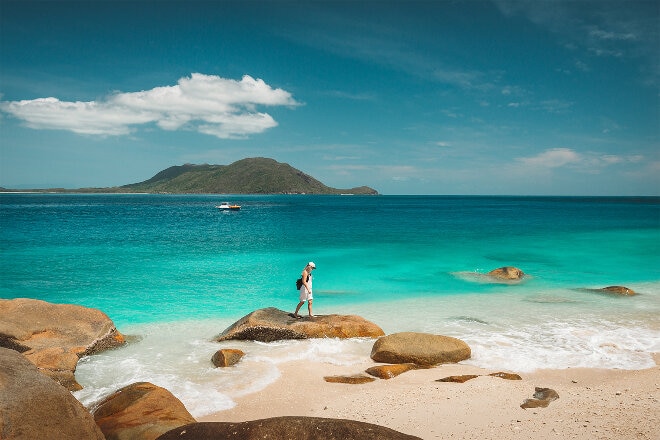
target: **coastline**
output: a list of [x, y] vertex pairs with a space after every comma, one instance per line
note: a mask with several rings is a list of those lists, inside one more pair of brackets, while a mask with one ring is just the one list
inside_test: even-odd
[[[498, 372], [464, 364], [443, 364], [434, 368], [410, 371], [389, 380], [377, 379], [373, 382], [357, 385], [331, 383], [324, 381], [323, 376], [360, 374], [375, 363], [369, 359], [359, 364], [347, 366], [309, 361], [291, 361], [278, 365], [281, 377], [258, 393], [234, 398], [236, 407], [198, 418], [200, 422], [237, 422], [282, 416], [302, 416], [349, 419], [376, 424], [425, 439], [446, 438], [477, 439], [529, 438], [530, 434], [541, 438], [646, 439], [660, 438], [660, 353], [653, 353], [656, 366], [643, 370], [628, 370], [573, 368], [561, 370], [542, 370], [521, 374], [522, 380], [508, 380], [487, 375]], [[559, 395], [559, 399], [551, 402], [547, 408], [520, 408], [524, 400], [532, 398], [535, 387], [553, 388]], [[447, 376], [467, 374], [481, 375], [464, 383], [435, 382]]]

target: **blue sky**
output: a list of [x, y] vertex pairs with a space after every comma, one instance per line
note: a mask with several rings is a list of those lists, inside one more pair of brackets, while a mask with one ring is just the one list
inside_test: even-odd
[[113, 186], [144, 181], [166, 167], [188, 163], [228, 164], [246, 157], [269, 157], [289, 164], [338, 189], [369, 185], [384, 194], [648, 195], [660, 195], [660, 4], [656, 1], [325, 1], [59, 1], [1, 0], [0, 5], [0, 186], [11, 188]]

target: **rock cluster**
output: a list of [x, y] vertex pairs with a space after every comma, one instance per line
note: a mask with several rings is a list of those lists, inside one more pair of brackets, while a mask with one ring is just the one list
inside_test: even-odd
[[[72, 305], [58, 305], [30, 299], [0, 300], [0, 438], [8, 438], [109, 439], [153, 440], [160, 438], [259, 438], [263, 435], [278, 439], [282, 432], [294, 433], [294, 437], [333, 439], [348, 438], [412, 439], [416, 438], [377, 425], [340, 419], [323, 419], [304, 417], [283, 417], [236, 424], [224, 423], [197, 423], [180, 401], [167, 390], [147, 382], [133, 383], [109, 395], [96, 405], [91, 414], [69, 391], [82, 388], [75, 380], [74, 374], [79, 357], [124, 344], [124, 338], [107, 316], [98, 310]], [[247, 316], [225, 331], [218, 339], [250, 339], [265, 341], [282, 339], [283, 335], [295, 338], [334, 337], [378, 337], [384, 334], [380, 327], [358, 316], [329, 315], [301, 321], [272, 308], [259, 310]], [[245, 353], [235, 349], [221, 349], [213, 355], [212, 362], [218, 366], [235, 365]], [[373, 381], [375, 377], [363, 375], [353, 378], [353, 382]]]
[[215, 338], [216, 341], [235, 340], [250, 340], [264, 342], [272, 342], [277, 340], [319, 338], [327, 337], [331, 338], [378, 337], [384, 335], [383, 330], [375, 324], [359, 316], [353, 315], [327, 315], [317, 316], [313, 318], [297, 319], [287, 312], [272, 307], [254, 311], [237, 321]]
[[20, 352], [41, 371], [71, 391], [82, 389], [75, 379], [74, 373], [80, 357], [124, 344], [124, 336], [119, 333], [111, 320], [101, 311], [76, 305], [62, 304], [54, 304], [37, 300], [20, 298], [11, 300], [0, 300], [0, 347], [9, 348]]

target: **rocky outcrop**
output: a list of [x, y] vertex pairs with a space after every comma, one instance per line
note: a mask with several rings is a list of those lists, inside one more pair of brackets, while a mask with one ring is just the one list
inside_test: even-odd
[[257, 310], [245, 316], [225, 330], [215, 338], [216, 341], [233, 340], [249, 340], [265, 342], [288, 339], [324, 338], [322, 337], [337, 338], [370, 337], [375, 338], [385, 334], [379, 326], [357, 315], [322, 315], [311, 318], [297, 319], [291, 314], [275, 308], [266, 308]]
[[471, 354], [471, 349], [466, 343], [458, 339], [446, 336], [411, 332], [403, 332], [389, 335], [379, 338], [372, 347], [371, 358], [377, 362], [398, 364], [403, 363], [412, 363], [422, 366], [429, 366], [446, 363], [455, 363], [470, 358]]
[[212, 357], [211, 362], [217, 367], [226, 367], [234, 365], [240, 361], [240, 359], [246, 354], [242, 351], [237, 349], [221, 349], [216, 352]]
[[506, 266], [491, 271], [487, 274], [491, 277], [495, 278], [499, 280], [512, 281], [518, 281], [522, 279], [525, 275], [522, 270], [515, 267], [510, 266]]
[[598, 290], [601, 292], [609, 293], [626, 296], [632, 296], [636, 294], [637, 293], [633, 290], [623, 286], [609, 286]]
[[93, 411], [94, 418], [107, 440], [152, 440], [157, 438], [162, 434], [180, 426], [195, 422], [195, 420], [182, 403], [167, 390], [147, 382], [139, 382], [127, 386], [117, 391], [103, 400]]
[[188, 425], [177, 428], [162, 435], [158, 440], [182, 440], [213, 439], [236, 440], [277, 439], [334, 440], [359, 439], [364, 440], [408, 440], [421, 439], [381, 426], [357, 421], [342, 419], [331, 419], [311, 417], [278, 417], [237, 423], [219, 422], [207, 422]]
[[559, 397], [558, 393], [554, 389], [535, 387], [535, 392], [532, 399], [527, 399], [521, 404], [521, 408], [525, 409], [530, 408], [546, 407], [553, 401], [558, 399]]
[[401, 374], [411, 370], [417, 369], [420, 367], [418, 365], [411, 363], [403, 363], [405, 364], [380, 365], [368, 368], [365, 372], [375, 377], [382, 379], [390, 379], [395, 377]]
[[123, 344], [125, 339], [117, 330], [112, 321], [101, 311], [76, 305], [62, 304], [53, 304], [38, 300], [20, 298], [11, 300], [0, 300], [0, 346], [13, 349], [20, 352], [44, 373], [71, 391], [82, 389], [75, 379], [74, 374], [80, 356], [91, 354]]
[[94, 439], [103, 440], [104, 436], [92, 417], [80, 402], [66, 389], [41, 373], [33, 364], [15, 350], [0, 348], [0, 439], [50, 439], [67, 440]]

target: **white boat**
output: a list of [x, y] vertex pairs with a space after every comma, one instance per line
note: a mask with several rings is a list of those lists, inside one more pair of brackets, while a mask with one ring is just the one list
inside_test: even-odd
[[223, 202], [215, 208], [222, 210], [240, 210], [240, 205], [232, 204], [227, 203], [229, 202]]

